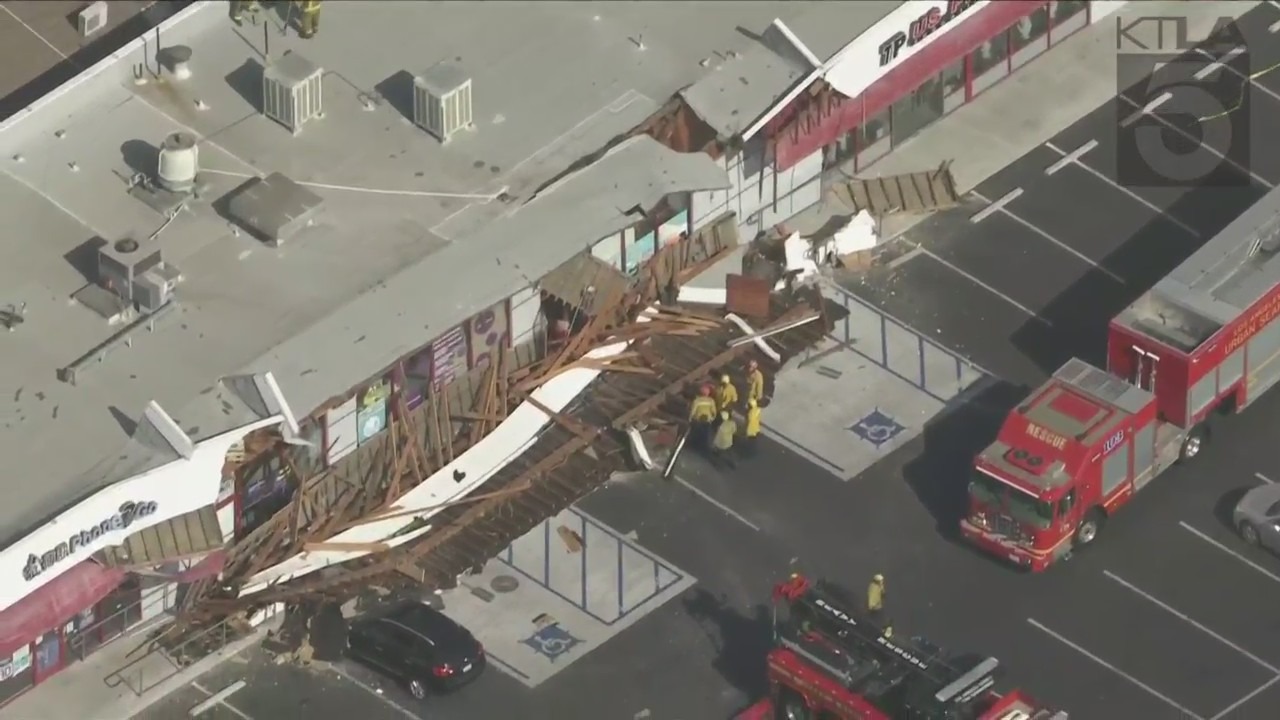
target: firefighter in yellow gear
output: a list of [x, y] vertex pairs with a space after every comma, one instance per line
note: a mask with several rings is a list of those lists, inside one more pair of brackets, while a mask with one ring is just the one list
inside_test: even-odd
[[720, 378], [720, 383], [715, 392], [715, 399], [718, 411], [722, 414], [733, 410], [739, 399], [738, 392], [729, 375], [725, 374]]
[[705, 451], [709, 443], [712, 424], [716, 418], [717, 414], [716, 403], [712, 396], [712, 387], [708, 384], [701, 387], [698, 396], [691, 402], [689, 417], [689, 439], [698, 450]]
[[320, 13], [320, 0], [296, 0], [301, 13], [299, 37], [306, 39], [314, 37], [318, 30]]
[[748, 401], [753, 400], [757, 402], [762, 401], [764, 394], [764, 377], [762, 372], [759, 368], [757, 361], [751, 360], [747, 366], [747, 397]]
[[715, 430], [712, 446], [712, 463], [718, 467], [733, 468], [737, 466], [733, 456], [733, 445], [737, 430], [737, 425], [729, 412], [720, 412], [719, 423]]
[[887, 638], [892, 636], [892, 625], [884, 611], [884, 603], [886, 595], [885, 579], [883, 575], [877, 573], [872, 578], [867, 590], [867, 610], [873, 622], [882, 629], [883, 636]]
[[252, 23], [256, 24], [257, 18], [260, 8], [260, 4], [258, 0], [232, 0], [230, 10], [232, 21], [237, 25], [241, 25], [247, 12], [249, 15]]
[[756, 456], [758, 439], [761, 429], [761, 410], [756, 399], [748, 397], [745, 418], [745, 427], [743, 449], [747, 458]]

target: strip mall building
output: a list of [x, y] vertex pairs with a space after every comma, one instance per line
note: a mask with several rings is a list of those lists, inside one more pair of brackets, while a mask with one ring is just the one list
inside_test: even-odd
[[[439, 337], [423, 337], [421, 347], [355, 388], [333, 388], [336, 397], [319, 407], [293, 407], [269, 374], [222, 381], [225, 407], [235, 406], [238, 422], [213, 434], [190, 438], [156, 405], [141, 423], [153, 436], [143, 457], [122, 459], [103, 473], [115, 478], [124, 464], [136, 463], [136, 474], [84, 498], [0, 551], [4, 593], [0, 605], [0, 704], [47, 678], [98, 645], [170, 609], [181, 583], [219, 571], [219, 557], [209, 546], [242, 536], [284, 504], [290, 491], [278, 450], [245, 459], [230, 477], [223, 468], [228, 449], [253, 454], [242, 438], [256, 430], [275, 426], [321, 450], [310, 461], [323, 470], [384, 431], [391, 393], [405, 393], [411, 408], [425, 392], [487, 360], [492, 343], [517, 344], [538, 333], [545, 322], [538, 299], [550, 289], [541, 281], [471, 317], [460, 317]], [[644, 220], [590, 242], [591, 255], [629, 275], [663, 243], [736, 213], [740, 234], [749, 238], [820, 200], [823, 170], [851, 161], [859, 173], [914, 135], [1090, 24], [1115, 11], [1123, 2], [993, 0], [936, 2], [901, 2], [826, 62], [809, 55], [809, 66], [739, 121], [751, 124], [734, 128], [717, 121], [700, 81], [680, 95], [710, 134], [698, 147], [662, 139], [675, 150], [709, 152], [729, 178], [728, 189], [702, 190], [706, 183], [664, 189], [664, 198], [633, 198], [634, 202], [658, 202]], [[164, 542], [159, 529], [188, 528], [186, 558], [143, 571], [125, 570], [120, 549], [150, 530], [157, 548]], [[202, 467], [199, 483], [167, 481], [166, 471], [190, 473], [194, 462]], [[724, 82], [724, 72], [708, 74], [707, 83]]]

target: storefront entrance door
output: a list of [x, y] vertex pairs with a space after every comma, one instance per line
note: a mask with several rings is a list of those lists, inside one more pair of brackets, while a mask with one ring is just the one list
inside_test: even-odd
[[65, 666], [65, 657], [62, 634], [58, 628], [44, 634], [36, 644], [35, 661], [35, 683], [40, 683], [55, 674]]

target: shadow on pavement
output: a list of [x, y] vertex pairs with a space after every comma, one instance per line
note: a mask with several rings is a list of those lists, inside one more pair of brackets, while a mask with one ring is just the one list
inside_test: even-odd
[[729, 606], [725, 599], [700, 588], [694, 588], [681, 599], [684, 609], [707, 633], [716, 647], [716, 657], [712, 665], [725, 681], [748, 697], [755, 698], [763, 696], [768, 690], [766, 671], [767, 654], [773, 645], [772, 617], [769, 608], [763, 604], [753, 607], [750, 616]]
[[1252, 487], [1246, 486], [1231, 490], [1223, 495], [1214, 506], [1214, 516], [1226, 529], [1236, 532], [1233, 519], [1233, 512], [1236, 506], [1243, 497]]
[[921, 503], [933, 517], [938, 533], [947, 539], [959, 541], [958, 523], [967, 508], [967, 490], [969, 473], [974, 457], [993, 441], [1008, 411], [1027, 395], [1029, 388], [988, 377], [978, 382], [953, 402], [950, 407], [926, 423], [923, 434], [923, 446], [919, 454], [907, 462], [903, 469], [904, 478]]

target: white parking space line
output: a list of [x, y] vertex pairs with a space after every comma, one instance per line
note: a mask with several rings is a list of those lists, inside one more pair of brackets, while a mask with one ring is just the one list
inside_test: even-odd
[[[1237, 162], [1190, 133], [1175, 125], [1159, 115], [1154, 114], [1150, 117], [1194, 144], [1202, 146], [1206, 150], [1223, 160], [1238, 171], [1247, 175], [1255, 182], [1263, 187], [1270, 189], [1274, 187], [1271, 183], [1246, 167]], [[1122, 95], [1119, 98], [1136, 107], [1138, 103]]]
[[[1197, 72], [1196, 79], [1200, 80], [1199, 74], [1211, 69], [1216, 70], [1219, 66], [1246, 83], [1270, 96], [1280, 102], [1280, 95], [1257, 82], [1251, 77], [1226, 64], [1246, 50], [1242, 47], [1236, 47], [1221, 58]], [[1202, 48], [1197, 48], [1197, 52], [1206, 58], [1214, 58], [1212, 54]]]
[[734, 519], [755, 531], [760, 532], [761, 528], [750, 521], [747, 518], [694, 485], [673, 474], [671, 479], [722, 511]]
[[[1060, 159], [1049, 166], [1045, 170], [1045, 175], [1051, 176], [1065, 167], [1076, 162], [1086, 153], [1097, 147], [1099, 143], [1096, 139], [1091, 139], [1070, 153], [1066, 154]], [[1056, 148], [1051, 146], [1052, 149], [1060, 153], [1062, 152]]]
[[399, 714], [411, 720], [421, 720], [419, 716], [384, 695], [382, 691], [356, 678], [336, 664], [328, 666], [338, 675], [365, 691]]
[[1037, 313], [1021, 303], [937, 255], [925, 248], [921, 248], [923, 254], [1001, 299], [1005, 301], [1029, 316], [1051, 327], [1052, 323], [1046, 319], [1039, 317]]
[[1034, 627], [1108, 670], [1159, 700], [1183, 713], [1185, 717], [1197, 720], [1204, 720], [1203, 718], [1175, 701], [1077, 644], [1054, 631], [1032, 618], [1028, 618], [1027, 622]]
[[1272, 673], [1280, 675], [1280, 669], [1263, 660], [1237, 644], [1185, 614], [1108, 570], [1103, 570], [1104, 575], [1129, 590], [1164, 610], [1170, 614], [1213, 638]]
[[[1078, 157], [1071, 161], [1075, 166], [1084, 170], [1157, 213], [1187, 232], [1193, 237], [1200, 238], [1201, 234], [1191, 227], [1126, 187], [1117, 183], [1099, 171], [1080, 161]], [[1071, 155], [1048, 141], [1045, 146], [1065, 157]]]
[[1226, 69], [1231, 71], [1239, 77], [1246, 77], [1234, 72], [1227, 64], [1240, 54], [1244, 52], [1244, 48], [1238, 46], [1233, 48], [1220, 58], [1216, 57], [1203, 48], [1196, 48], [1196, 53], [1213, 61], [1200, 70], [1196, 72], [1193, 76], [1195, 80], [1202, 81], [1210, 75], [1220, 69]]
[[1265, 483], [1269, 484], [1273, 484], [1276, 482], [1267, 476], [1260, 472], [1255, 472], [1254, 476], [1259, 480]]
[[1229, 706], [1212, 717], [1210, 720], [1219, 720], [1265, 691], [1280, 681], [1280, 674], [1278, 676], [1265, 683], [1233, 703]]
[[240, 680], [215, 693], [210, 691], [195, 681], [190, 685], [207, 696], [208, 698], [190, 709], [188, 713], [190, 717], [197, 717], [215, 706], [221, 706], [244, 720], [253, 720], [250, 716], [229, 703], [226, 699], [247, 685], [246, 681]]
[[[999, 212], [1046, 240], [1091, 266], [1123, 285], [1125, 280], [1100, 265], [1092, 259], [1064, 242], [1060, 241], [1049, 233], [1011, 211], [1005, 205], [1007, 201], [1003, 197], [1001, 200], [993, 204], [983, 211]], [[970, 193], [984, 202], [991, 202], [980, 193], [975, 190]], [[1017, 194], [1021, 194], [1021, 189], [1017, 189]]]
[[1211, 545], [1235, 558], [1260, 573], [1278, 583], [1280, 583], [1280, 577], [1236, 551], [1230, 548], [1183, 521], [1179, 521], [1180, 526]]
[[980, 222], [993, 214], [1002, 210], [1005, 205], [1023, 194], [1023, 190], [1019, 187], [1012, 190], [1007, 193], [998, 200], [993, 202], [975, 191], [971, 192], [974, 196], [988, 203], [988, 206], [971, 217], [970, 222], [975, 224]]
[[1162, 105], [1173, 97], [1172, 93], [1166, 91], [1143, 107], [1138, 109], [1121, 121], [1121, 127], [1128, 127], [1145, 115], [1150, 113]]

